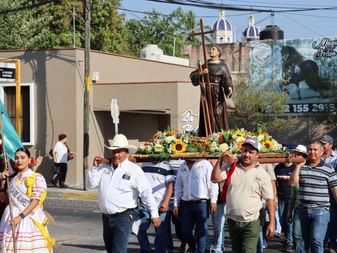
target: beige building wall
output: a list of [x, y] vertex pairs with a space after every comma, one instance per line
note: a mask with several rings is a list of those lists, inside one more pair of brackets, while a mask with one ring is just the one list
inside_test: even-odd
[[[164, 63], [156, 61], [92, 51], [90, 56], [91, 72], [99, 72], [100, 79], [93, 82], [90, 92], [90, 113], [89, 168], [95, 155], [106, 153], [104, 146], [114, 136], [114, 127], [110, 113], [110, 106], [111, 98], [117, 98], [120, 105], [120, 130], [130, 136], [134, 144], [146, 141], [158, 129], [164, 129], [169, 125], [176, 130], [182, 125], [178, 118], [188, 109], [198, 104], [199, 96], [198, 90], [191, 86], [189, 79], [189, 74], [193, 69], [187, 66]], [[46, 156], [40, 170], [49, 182], [53, 172], [53, 163], [48, 157], [49, 150], [53, 148], [58, 139], [58, 134], [63, 133], [67, 134], [71, 151], [77, 154], [75, 158], [69, 162], [67, 183], [71, 185], [78, 185], [83, 183], [83, 112], [84, 76], [84, 49], [57, 49], [53, 50], [36, 50], [26, 51], [22, 50], [0, 51], [0, 58], [21, 59], [21, 83], [34, 83], [35, 99], [34, 103], [35, 121], [35, 139], [33, 145], [27, 146], [35, 157], [39, 154]], [[184, 101], [178, 102], [183, 97]]]
[[[80, 150], [82, 138], [80, 138], [82, 129], [78, 127], [78, 117], [76, 111], [78, 105], [82, 103], [81, 96], [76, 95], [79, 84], [76, 77], [76, 50], [36, 50], [32, 51], [15, 50], [11, 51], [0, 51], [0, 57], [3, 58], [21, 59], [21, 83], [28, 83], [33, 82], [35, 86], [35, 101], [34, 105], [35, 117], [35, 136], [34, 145], [28, 147], [35, 158], [39, 154], [47, 157], [49, 151], [55, 144], [58, 140], [57, 135], [64, 132], [69, 138], [69, 146], [72, 151], [78, 153]], [[68, 183], [72, 184], [80, 181], [80, 174], [77, 169], [81, 167], [81, 159], [76, 158], [69, 163], [69, 169], [67, 177], [69, 179]], [[48, 167], [46, 173], [47, 177], [51, 176], [52, 168]]]

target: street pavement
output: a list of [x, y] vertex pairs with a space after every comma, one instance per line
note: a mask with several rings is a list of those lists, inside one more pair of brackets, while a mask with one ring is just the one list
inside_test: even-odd
[[[63, 189], [48, 187], [48, 195], [45, 204], [45, 210], [49, 212], [55, 220], [55, 224], [49, 224], [48, 228], [52, 237], [57, 241], [54, 247], [54, 253], [70, 253], [79, 252], [84, 253], [105, 252], [102, 236], [102, 227], [101, 214], [99, 211], [97, 201], [97, 190], [84, 191], [79, 187], [75, 187]], [[269, 243], [269, 247], [263, 252], [281, 252], [282, 246], [279, 239], [272, 239]], [[139, 246], [135, 235], [131, 235], [128, 247], [128, 252], [133, 253], [140, 252]], [[175, 235], [173, 223], [172, 225], [173, 242], [175, 249], [177, 253], [180, 242]], [[226, 252], [231, 252], [231, 245], [227, 231], [225, 244]], [[154, 237], [154, 230], [152, 225], [148, 231], [150, 243], [153, 245]], [[209, 224], [209, 232], [211, 239], [213, 234], [211, 222]]]

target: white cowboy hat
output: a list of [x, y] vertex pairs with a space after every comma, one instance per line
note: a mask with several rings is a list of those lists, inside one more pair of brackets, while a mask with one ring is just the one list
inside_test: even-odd
[[294, 151], [299, 152], [305, 155], [306, 157], [307, 155], [307, 148], [303, 145], [296, 145], [298, 146], [294, 149], [291, 149], [291, 152], [296, 152]]
[[107, 148], [111, 150], [122, 149], [128, 149], [129, 154], [133, 154], [136, 153], [137, 149], [136, 146], [127, 144], [129, 143], [125, 135], [121, 134], [116, 134], [110, 143], [111, 146], [110, 147], [106, 146]]

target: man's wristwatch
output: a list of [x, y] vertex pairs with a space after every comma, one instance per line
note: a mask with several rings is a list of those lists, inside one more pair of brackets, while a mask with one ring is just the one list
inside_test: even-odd
[[23, 219], [26, 217], [23, 213], [20, 213], [19, 216]]

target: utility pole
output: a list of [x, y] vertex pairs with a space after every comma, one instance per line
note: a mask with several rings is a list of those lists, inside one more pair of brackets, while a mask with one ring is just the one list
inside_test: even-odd
[[90, 0], [83, 0], [84, 4], [85, 16], [85, 48], [84, 59], [85, 79], [84, 102], [83, 126], [84, 139], [83, 140], [83, 189], [86, 190], [86, 172], [88, 168], [89, 143], [89, 124], [90, 118], [89, 111], [90, 113], [89, 95], [91, 82], [90, 77], [90, 19], [91, 5]]
[[76, 26], [75, 22], [76, 18], [77, 13], [76, 15], [75, 5], [73, 5], [73, 46], [75, 49], [76, 45], [76, 27], [75, 24]]

